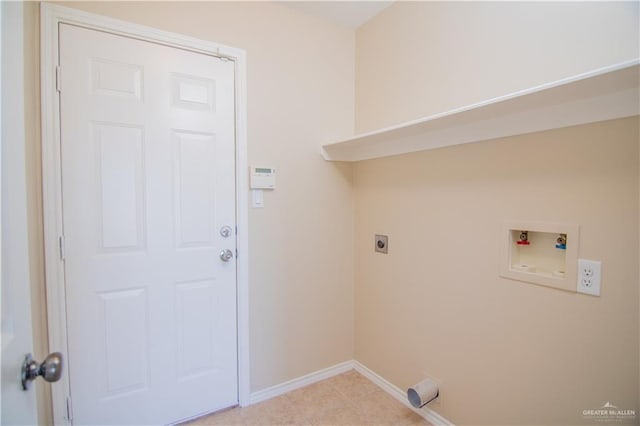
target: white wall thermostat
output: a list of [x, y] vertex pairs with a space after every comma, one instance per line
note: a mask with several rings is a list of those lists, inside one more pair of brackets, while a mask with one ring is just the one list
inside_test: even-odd
[[250, 173], [250, 185], [251, 189], [275, 189], [276, 170], [274, 168], [266, 167], [257, 167], [251, 166]]

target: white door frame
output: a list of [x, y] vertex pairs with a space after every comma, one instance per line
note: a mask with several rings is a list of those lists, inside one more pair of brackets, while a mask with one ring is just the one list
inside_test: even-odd
[[[65, 290], [65, 276], [62, 245], [60, 238], [63, 234], [62, 217], [60, 145], [60, 120], [59, 93], [57, 89], [58, 43], [59, 23], [66, 23], [215, 56], [228, 58], [235, 62], [236, 194], [237, 246], [239, 255], [237, 261], [238, 369], [238, 397], [240, 406], [249, 405], [250, 384], [249, 377], [248, 250], [248, 193], [246, 127], [246, 53], [242, 50], [185, 36], [52, 4], [41, 3], [41, 90], [43, 198], [45, 265], [49, 343], [49, 350], [67, 353]], [[52, 385], [54, 424], [71, 424], [67, 412], [70, 394], [68, 368], [64, 368], [61, 382]]]

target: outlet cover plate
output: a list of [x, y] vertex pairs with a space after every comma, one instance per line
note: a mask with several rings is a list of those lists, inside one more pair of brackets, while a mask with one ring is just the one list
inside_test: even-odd
[[386, 235], [375, 235], [375, 252], [386, 254], [388, 253], [388, 236]]
[[578, 267], [577, 292], [596, 296], [600, 296], [601, 284], [601, 262], [597, 261], [582, 259], [578, 259]]

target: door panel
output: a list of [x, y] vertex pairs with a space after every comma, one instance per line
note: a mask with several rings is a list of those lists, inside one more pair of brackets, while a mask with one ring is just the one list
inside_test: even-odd
[[98, 214], [100, 215], [99, 226], [101, 245], [101, 251], [126, 250], [141, 250], [144, 242], [144, 195], [143, 185], [144, 173], [143, 150], [143, 138], [144, 130], [142, 126], [127, 126], [105, 123], [91, 123], [93, 136], [96, 146], [96, 186], [94, 190], [100, 193]]
[[[0, 2], [0, 44], [2, 52], [1, 81], [1, 117], [0, 121], [1, 135], [1, 208], [2, 228], [0, 265], [1, 277], [1, 350], [0, 425], [37, 425], [37, 407], [34, 387], [45, 385], [32, 382], [30, 391], [22, 391], [20, 369], [26, 353], [33, 352], [31, 311], [30, 276], [29, 270], [25, 146], [24, 93], [23, 44], [23, 5], [19, 2]], [[39, 362], [40, 353], [34, 356]]]
[[175, 131], [173, 135], [175, 182], [174, 188], [175, 206], [175, 222], [177, 248], [181, 249], [193, 247], [213, 247], [215, 243], [215, 186], [211, 183], [215, 182], [215, 176], [210, 165], [215, 163], [216, 140], [214, 134], [190, 133], [182, 131]]
[[224, 263], [218, 255], [223, 248], [235, 251], [235, 235], [223, 239], [218, 230], [223, 226], [235, 226], [234, 64], [220, 58], [64, 24], [60, 28], [62, 185], [70, 380], [75, 424], [162, 424], [237, 404], [236, 296], [235, 259]]

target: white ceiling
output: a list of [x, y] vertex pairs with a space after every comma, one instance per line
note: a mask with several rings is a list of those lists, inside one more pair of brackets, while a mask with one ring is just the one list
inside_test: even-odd
[[355, 29], [373, 17], [391, 4], [393, 0], [365, 1], [357, 1], [343, 0], [341, 1], [285, 1], [279, 2], [285, 5], [311, 15], [319, 17], [339, 25]]

